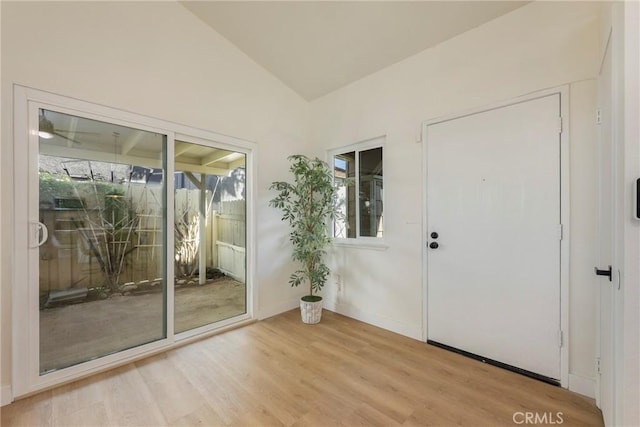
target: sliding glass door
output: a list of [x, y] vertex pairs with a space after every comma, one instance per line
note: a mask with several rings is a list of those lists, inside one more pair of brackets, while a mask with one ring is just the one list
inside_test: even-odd
[[175, 333], [181, 333], [199, 328], [246, 313], [246, 157], [244, 153], [176, 140], [174, 174], [175, 317]]
[[252, 144], [242, 140], [17, 86], [15, 100], [14, 241], [13, 328], [13, 395], [17, 397], [161, 350], [168, 349], [181, 340], [251, 318], [252, 228], [250, 223]]
[[38, 223], [33, 225], [38, 249], [39, 293], [39, 373], [44, 374], [158, 340], [166, 338], [166, 274], [165, 263], [166, 229], [165, 165], [167, 139], [166, 135], [43, 109], [39, 109], [38, 164], [32, 173], [37, 174]]

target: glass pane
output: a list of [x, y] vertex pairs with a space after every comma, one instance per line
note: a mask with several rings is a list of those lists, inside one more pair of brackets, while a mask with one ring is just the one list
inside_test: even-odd
[[175, 333], [182, 332], [246, 313], [246, 188], [245, 154], [190, 143], [177, 141], [175, 152], [175, 191], [174, 195], [175, 223]]
[[339, 211], [342, 215], [342, 219], [337, 219], [334, 223], [334, 237], [339, 238], [356, 238], [356, 233], [355, 174], [355, 152], [348, 152], [350, 153], [341, 154], [334, 157], [334, 178], [336, 183], [341, 184], [338, 190], [338, 207]]
[[164, 173], [166, 136], [155, 133], [40, 109], [39, 126], [39, 218], [48, 231], [48, 237], [39, 250], [40, 328], [40, 374], [45, 373], [94, 359], [166, 337], [165, 296], [165, 208]]
[[383, 233], [383, 164], [382, 147], [369, 150], [361, 151], [359, 154], [360, 203], [360, 236], [377, 237], [382, 237]]

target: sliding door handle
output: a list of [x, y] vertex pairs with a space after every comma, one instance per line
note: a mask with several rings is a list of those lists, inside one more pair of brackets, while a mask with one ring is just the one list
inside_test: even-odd
[[33, 242], [37, 242], [31, 248], [36, 248], [42, 246], [48, 239], [48, 230], [45, 224], [41, 222], [32, 223], [34, 226], [34, 231]]

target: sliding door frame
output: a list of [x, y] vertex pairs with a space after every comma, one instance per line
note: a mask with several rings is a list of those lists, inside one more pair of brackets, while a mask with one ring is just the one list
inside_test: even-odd
[[[251, 321], [254, 316], [255, 293], [253, 289], [253, 282], [255, 267], [255, 233], [254, 194], [256, 170], [255, 159], [257, 145], [252, 142], [121, 110], [14, 84], [14, 113], [13, 130], [14, 164], [14, 226], [12, 292], [12, 398], [22, 397], [50, 387], [84, 377], [167, 350], [187, 341], [242, 322]], [[30, 249], [30, 237], [34, 212], [37, 207], [37, 193], [32, 190], [38, 186], [33, 169], [38, 160], [38, 112], [41, 108], [166, 135], [165, 195], [167, 223], [165, 257], [167, 261], [165, 283], [166, 319], [166, 337], [162, 339], [42, 375], [39, 369], [39, 308], [37, 291], [38, 269], [30, 270], [29, 266], [38, 265], [37, 251]], [[181, 140], [240, 152], [246, 155], [247, 252], [246, 257], [246, 313], [238, 316], [178, 334], [174, 334], [174, 287], [172, 286], [174, 274], [174, 236], [172, 225], [174, 220], [174, 152], [176, 138]]]
[[[245, 313], [175, 334], [175, 341], [179, 342], [244, 321], [254, 319], [255, 293], [252, 286], [255, 261], [254, 205], [255, 171], [253, 155], [255, 147], [251, 148], [240, 145], [242, 141], [228, 136], [214, 135], [207, 131], [192, 129], [182, 129], [185, 131], [190, 130], [190, 132], [179, 132], [175, 134], [175, 140], [188, 143], [245, 154], [246, 186], [246, 192], [245, 196], [246, 208], [245, 216], [246, 220], [245, 264], [246, 274]], [[173, 201], [170, 206], [174, 206]]]

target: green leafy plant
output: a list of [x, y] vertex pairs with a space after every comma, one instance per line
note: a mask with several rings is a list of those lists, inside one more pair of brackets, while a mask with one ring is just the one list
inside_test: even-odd
[[73, 184], [70, 179], [65, 175], [56, 175], [41, 170], [39, 174], [39, 192], [41, 201], [53, 202], [54, 197], [67, 198], [75, 197], [75, 193]]
[[288, 222], [291, 227], [289, 239], [293, 246], [292, 259], [300, 263], [302, 268], [291, 274], [289, 282], [295, 288], [304, 282], [308, 282], [310, 294], [302, 298], [306, 301], [318, 301], [322, 298], [314, 294], [322, 289], [329, 275], [330, 270], [323, 260], [326, 253], [326, 247], [330, 244], [331, 240], [327, 233], [327, 221], [340, 216], [337, 207], [337, 188], [333, 181], [332, 170], [327, 163], [317, 158], [311, 159], [303, 155], [293, 155], [288, 158], [291, 164], [290, 171], [293, 175], [294, 179], [292, 183], [278, 181], [271, 183], [270, 190], [276, 190], [279, 194], [270, 201], [270, 206], [280, 209], [283, 213], [282, 220]]

